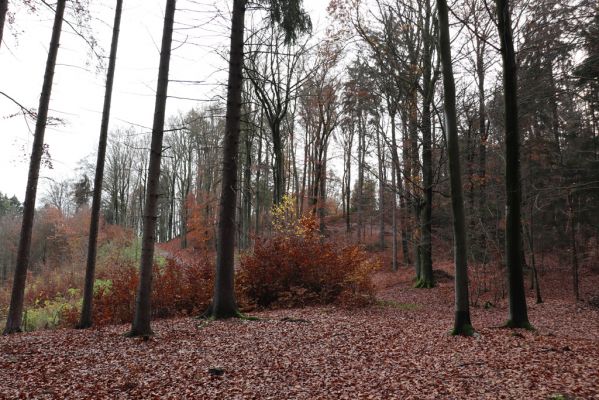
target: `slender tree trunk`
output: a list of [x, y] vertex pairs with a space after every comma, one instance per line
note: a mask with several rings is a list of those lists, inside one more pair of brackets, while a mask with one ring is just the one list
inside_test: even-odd
[[572, 266], [573, 288], [574, 295], [577, 302], [580, 300], [579, 287], [579, 266], [577, 249], [576, 236], [576, 229], [575, 214], [574, 210], [572, 194], [568, 192], [568, 208], [570, 231], [571, 260]]
[[381, 142], [380, 137], [381, 134], [379, 129], [377, 127], [377, 153], [378, 163], [379, 185], [379, 221], [380, 225], [379, 234], [379, 246], [382, 251], [385, 247], [385, 205], [384, 201], [385, 185], [384, 160], [384, 153]]
[[452, 67], [448, 13], [446, 0], [437, 0], [439, 20], [440, 46], [440, 54], [443, 70], [444, 96], [444, 106], [446, 121], [447, 143], [447, 150], [449, 162], [449, 168], [454, 235], [455, 273], [455, 316], [453, 334], [458, 335], [471, 335], [473, 330], [470, 318], [468, 284], [466, 229], [463, 200], [456, 112], [455, 95], [455, 86]]
[[255, 185], [255, 189], [256, 193], [255, 198], [255, 228], [254, 232], [256, 236], [260, 231], [260, 203], [261, 199], [260, 192], [260, 182], [262, 163], [262, 150], [263, 146], [262, 137], [262, 120], [263, 118], [261, 114], [260, 121], [260, 125], [258, 139], [258, 146], [256, 168], [257, 166]]
[[363, 195], [364, 175], [365, 133], [361, 121], [361, 116], [359, 116], [359, 125], [358, 130], [359, 138], [358, 155], [358, 178], [357, 197], [356, 195], [357, 203], [356, 205], [358, 217], [358, 225], [357, 229], [358, 239], [358, 243], [361, 243], [363, 239], [364, 213]]
[[166, 105], [174, 19], [176, 7], [176, 0], [167, 0], [165, 14], [160, 59], [152, 134], [151, 148], [149, 161], [148, 176], [144, 213], [144, 221], [142, 239], [142, 245], [140, 261], [140, 279], [137, 293], [135, 315], [129, 336], [147, 336], [152, 334], [151, 325], [151, 298], [152, 272], [156, 234], [157, 208], [160, 189], [159, 185], [164, 127]]
[[534, 240], [534, 213], [533, 201], [531, 201], [530, 208], [530, 225], [529, 230], [526, 231], [531, 255], [531, 265], [533, 272], [533, 280], [536, 297], [536, 303], [538, 304], [543, 303], [539, 282], [538, 276], [538, 272], [536, 266], [536, 262]]
[[102, 188], [110, 113], [112, 93], [116, 63], [116, 59], [121, 18], [123, 0], [117, 0], [116, 5], [111, 46], [107, 76], [98, 150], [91, 213], [86, 270], [82, 309], [78, 328], [83, 329], [92, 326], [92, 313], [93, 291], [95, 276], [95, 269], [97, 250], [97, 240], [99, 228], [101, 201]]
[[479, 127], [478, 125], [480, 143], [479, 144], [478, 174], [479, 194], [479, 228], [478, 245], [481, 255], [480, 261], [485, 265], [487, 260], [486, 239], [485, 233], [483, 228], [485, 227], [487, 202], [486, 197], [486, 149], [488, 137], [486, 127], [485, 87], [484, 86], [485, 73], [483, 59], [483, 50], [481, 49], [477, 55], [477, 66], [478, 89], [479, 105]]
[[46, 126], [54, 74], [58, 51], [66, 0], [59, 0], [57, 3], [53, 27], [40, 99], [28, 175], [23, 211], [22, 224], [18, 248], [15, 272], [11, 297], [10, 307], [8, 312], [6, 326], [3, 334], [10, 334], [20, 332], [21, 327], [26, 279], [30, 255], [32, 233], [34, 218], [36, 197], [40, 166], [44, 148], [44, 137]]
[[273, 204], [277, 205], [281, 203], [285, 192], [285, 176], [283, 150], [280, 131], [280, 123], [278, 121], [271, 127], [273, 139], [273, 144], [274, 162], [275, 166], [273, 175], [274, 181], [274, 185]]
[[345, 214], [346, 232], [348, 236], [351, 236], [351, 164], [353, 137], [353, 131], [349, 140], [349, 144], [346, 150], [345, 160], [346, 178], [344, 183], [345, 187], [345, 197], [344, 201], [345, 205]]
[[[433, 190], [432, 149], [431, 108], [434, 92], [432, 72], [432, 45], [429, 43], [424, 43], [425, 48], [424, 57], [424, 63], [425, 63], [423, 75], [425, 93], [422, 105], [422, 166], [424, 196], [420, 217], [421, 229], [420, 256], [421, 257], [420, 280], [418, 286], [422, 288], [432, 288], [435, 284], [433, 275], [432, 254], [432, 212]], [[434, 40], [429, 33], [428, 22], [431, 18], [427, 18], [427, 26], [425, 29], [425, 42], [430, 42]], [[430, 1], [427, 1], [427, 8], [429, 14], [430, 12]]]
[[509, 286], [509, 317], [506, 326], [510, 327], [525, 328], [531, 327], [528, 318], [525, 292], [524, 287], [522, 261], [521, 216], [520, 152], [520, 141], [518, 129], [517, 74], [517, 66], [513, 43], [511, 22], [509, 0], [497, 0], [497, 12], [498, 28], [501, 44], [501, 52], [503, 60], [503, 75], [505, 118], [506, 173], [506, 196], [507, 204], [506, 227], [506, 258]]
[[217, 252], [214, 294], [212, 305], [211, 316], [218, 319], [234, 317], [238, 315], [234, 289], [234, 247], [236, 210], [235, 204], [237, 181], [237, 161], [239, 141], [242, 83], [244, 26], [244, 19], [246, 4], [246, 0], [234, 0], [233, 4], [227, 102], [225, 134], [223, 148], [223, 158], [221, 195], [219, 209], [219, 221], [217, 237]]
[[0, 47], [2, 46], [3, 34], [8, 8], [8, 0], [0, 0]]
[[398, 234], [397, 213], [397, 205], [396, 182], [395, 170], [396, 168], [395, 163], [392, 163], [392, 183], [393, 191], [392, 214], [392, 242], [392, 271], [396, 272], [398, 269], [397, 257], [398, 253], [398, 247], [397, 238]]
[[[394, 176], [395, 182], [393, 185], [395, 191], [399, 193], [400, 200], [399, 203], [399, 213], [401, 238], [403, 258], [404, 264], [409, 265], [410, 261], [409, 256], [407, 235], [405, 219], [403, 213], [405, 206], [401, 172], [401, 167], [400, 167], [396, 134], [395, 116], [395, 112], [390, 114], [391, 121], [392, 145], [392, 154], [394, 169]], [[397, 225], [395, 229], [397, 230]]]

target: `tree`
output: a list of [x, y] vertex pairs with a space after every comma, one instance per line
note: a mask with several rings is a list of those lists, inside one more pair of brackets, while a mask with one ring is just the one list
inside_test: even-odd
[[93, 193], [88, 246], [85, 280], [81, 315], [78, 327], [83, 329], [92, 326], [92, 309], [93, 293], [97, 247], [97, 242], [99, 227], [102, 189], [109, 122], [110, 118], [110, 112], [115, 70], [123, 0], [117, 0], [116, 5], [109, 62], [107, 73], [105, 93], [100, 132]]
[[3, 38], [3, 34], [8, 8], [8, 0], [0, 0], [0, 46], [1, 48]]
[[447, 0], [437, 0], [439, 24], [440, 44], [439, 49], [443, 72], [444, 101], [447, 141], [447, 150], [449, 161], [449, 167], [454, 237], [455, 279], [455, 312], [454, 327], [452, 333], [456, 335], [471, 335], [473, 330], [470, 318], [468, 284], [467, 257], [466, 230], [462, 189], [459, 148], [457, 126], [455, 85], [452, 66]]
[[290, 106], [297, 95], [298, 89], [305, 80], [307, 76], [298, 76], [298, 70], [306, 52], [305, 44], [296, 48], [295, 46], [285, 45], [285, 35], [281, 28], [272, 27], [263, 34], [266, 38], [256, 35], [258, 39], [258, 43], [252, 45], [246, 63], [245, 72], [255, 91], [256, 97], [264, 111], [271, 133], [275, 166], [273, 170], [274, 185], [273, 202], [276, 206], [282, 201], [285, 191], [284, 149], [286, 138], [281, 129], [284, 122], [288, 115]]
[[128, 335], [132, 337], [139, 336], [147, 336], [152, 334], [151, 325], [151, 294], [152, 272], [156, 232], [157, 210], [158, 199], [160, 195], [159, 190], [160, 168], [165, 117], [171, 49], [176, 4], [176, 0], [167, 0], [166, 5], [160, 57], [152, 135], [145, 204], [141, 255], [140, 260], [140, 277], [136, 300], [135, 314], [131, 329]]
[[530, 324], [528, 320], [526, 298], [524, 289], [522, 259], [522, 247], [520, 161], [520, 141], [518, 128], [517, 65], [513, 42], [509, 0], [497, 0], [497, 24], [501, 45], [501, 53], [503, 61], [504, 115], [505, 131], [506, 218], [506, 261], [508, 273], [509, 293], [509, 315], [506, 326], [516, 328], [529, 328]]
[[4, 334], [10, 334], [20, 332], [21, 328], [25, 286], [30, 253], [32, 232], [38, 181], [41, 161], [44, 150], [44, 139], [55, 68], [65, 8], [67, 0], [58, 0], [56, 8], [54, 21], [41, 93], [29, 167], [23, 212], [22, 224], [10, 305]]
[[[240, 132], [241, 106], [241, 98], [243, 79], [242, 75], [243, 69], [244, 20], [247, 0], [233, 0], [228, 82], [227, 91], [227, 104], [224, 141], [223, 146], [222, 175], [217, 238], [216, 272], [213, 299], [211, 306], [205, 314], [218, 319], [234, 317], [239, 314], [235, 300], [234, 285], [234, 247], [236, 228], [236, 208], [238, 167], [237, 162]], [[278, 24], [283, 28], [286, 44], [295, 41], [299, 32], [307, 32], [311, 27], [310, 20], [301, 7], [301, 0], [266, 0], [271, 22]]]

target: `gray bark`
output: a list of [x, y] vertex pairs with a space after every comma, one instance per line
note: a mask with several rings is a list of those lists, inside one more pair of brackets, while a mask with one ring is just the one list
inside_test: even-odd
[[40, 99], [28, 175], [23, 212], [23, 217], [17, 255], [16, 265], [9, 310], [4, 334], [9, 334], [21, 332], [21, 327], [27, 271], [30, 258], [31, 243], [37, 190], [41, 161], [44, 150], [44, 137], [55, 69], [65, 8], [66, 0], [59, 0], [56, 7], [55, 16]]
[[151, 296], [152, 272], [156, 234], [157, 210], [160, 189], [159, 185], [162, 150], [170, 62], [176, 0], [167, 0], [165, 14], [157, 86], [150, 155], [144, 212], [144, 219], [140, 265], [140, 279], [137, 293], [135, 315], [129, 336], [147, 336], [152, 334], [151, 325]]
[[97, 240], [99, 228], [101, 201], [102, 188], [110, 113], [113, 86], [117, 52], [123, 0], [117, 0], [114, 20], [111, 46], [107, 76], [98, 150], [94, 183], [87, 257], [86, 271], [84, 289], [82, 309], [78, 328], [89, 328], [92, 324], [92, 314], [93, 292], [95, 270], [97, 250]]

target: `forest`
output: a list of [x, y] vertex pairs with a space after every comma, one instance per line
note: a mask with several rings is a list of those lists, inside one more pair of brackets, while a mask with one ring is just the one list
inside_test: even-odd
[[[7, 132], [17, 125], [28, 146], [13, 150], [27, 176], [16, 196], [8, 188], [9, 172], [0, 175], [0, 230], [0, 398], [392, 399], [599, 399], [599, 3], [595, 0], [331, 0], [317, 12], [312, 0], [160, 0], [160, 37], [154, 37], [151, 127], [114, 117], [124, 110], [118, 97], [128, 82], [120, 78], [130, 62], [119, 49], [137, 12], [151, 3], [132, 0], [0, 0], [0, 125], [3, 147], [10, 148]], [[69, 67], [61, 52], [81, 54], [87, 67], [102, 79], [101, 108], [92, 122], [94, 153], [71, 147], [81, 160], [60, 176], [51, 172], [62, 161], [48, 137], [75, 117], [52, 103], [62, 90], [79, 90], [54, 76]], [[45, 37], [36, 99], [22, 91], [9, 91], [8, 67], [19, 61], [16, 52], [28, 30]], [[210, 70], [205, 80], [188, 80], [179, 66], [202, 47], [218, 60], [218, 67], [207, 62], [195, 67]], [[47, 29], [24, 21], [51, 21]], [[169, 104], [179, 100], [188, 106], [174, 110]]]

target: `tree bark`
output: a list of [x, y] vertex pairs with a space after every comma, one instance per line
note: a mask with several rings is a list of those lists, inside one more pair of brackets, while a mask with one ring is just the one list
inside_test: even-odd
[[116, 5], [109, 62], [106, 81], [106, 85], [99, 141], [92, 203], [88, 247], [86, 270], [83, 299], [82, 309], [78, 328], [82, 329], [87, 328], [92, 326], [92, 313], [93, 293], [97, 248], [97, 240], [99, 228], [101, 201], [102, 188], [110, 113], [113, 86], [119, 35], [123, 0], [117, 0]]
[[225, 135], [223, 147], [223, 157], [221, 195], [219, 207], [219, 220], [217, 242], [216, 273], [211, 316], [217, 319], [234, 317], [239, 314], [236, 303], [234, 288], [234, 249], [236, 212], [235, 204], [237, 185], [237, 162], [239, 142], [242, 83], [244, 27], [246, 0], [234, 0], [233, 4], [228, 85]]
[[504, 106], [506, 159], [505, 160], [507, 214], [506, 219], [506, 258], [509, 286], [509, 315], [506, 327], [526, 328], [530, 327], [527, 312], [526, 298], [524, 288], [522, 261], [521, 214], [520, 154], [520, 141], [518, 129], [517, 74], [517, 64], [513, 44], [509, 0], [497, 0], [497, 17], [503, 63]]
[[44, 150], [44, 137], [55, 69], [66, 2], [66, 0], [59, 0], [56, 7], [55, 16], [40, 99], [28, 175], [23, 212], [22, 226], [19, 241], [14, 279], [11, 296], [11, 300], [4, 334], [9, 334], [21, 332], [21, 328], [26, 278], [30, 255], [32, 233], [34, 218], [37, 189], [41, 160]]
[[3, 34], [8, 8], [8, 0], [0, 0], [0, 47], [2, 46]]
[[458, 335], [471, 335], [473, 330], [470, 318], [469, 304], [466, 231], [462, 188], [456, 112], [455, 96], [455, 85], [452, 67], [448, 13], [446, 0], [437, 0], [439, 20], [440, 44], [440, 54], [443, 71], [444, 97], [444, 106], [446, 121], [447, 143], [447, 150], [449, 162], [449, 167], [454, 236], [455, 278], [455, 316], [453, 334]]
[[152, 272], [156, 234], [157, 208], [160, 189], [159, 185], [163, 138], [170, 62], [176, 0], [167, 0], [165, 13], [157, 87], [148, 172], [148, 177], [144, 213], [144, 219], [140, 265], [140, 277], [137, 295], [135, 314], [129, 336], [147, 336], [152, 334], [151, 325], [151, 296]]
[[431, 106], [433, 101], [434, 91], [434, 85], [432, 73], [432, 64], [433, 60], [432, 53], [432, 43], [434, 39], [430, 33], [431, 9], [430, 0], [426, 0], [426, 25], [424, 29], [423, 36], [424, 53], [423, 60], [424, 65], [423, 72], [423, 88], [424, 94], [422, 102], [422, 165], [424, 200], [420, 214], [421, 231], [420, 254], [420, 281], [418, 286], [424, 288], [432, 288], [435, 284], [433, 275], [432, 254], [432, 211], [433, 189], [432, 151]]

